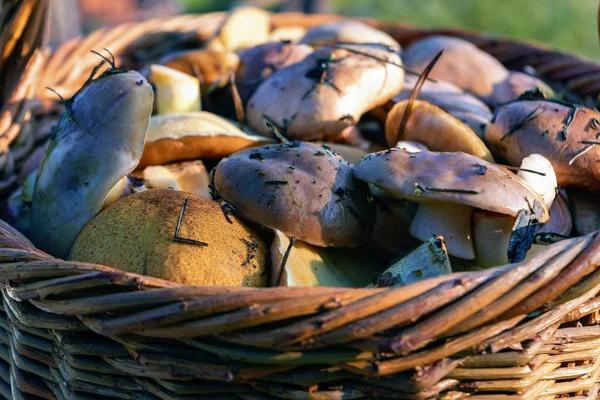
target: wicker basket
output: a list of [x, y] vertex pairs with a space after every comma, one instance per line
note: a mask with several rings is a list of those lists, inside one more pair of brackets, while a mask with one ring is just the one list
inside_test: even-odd
[[[100, 266], [62, 261], [37, 250], [14, 229], [0, 221], [0, 273], [3, 301], [0, 314], [0, 395], [10, 399], [245, 399], [357, 399], [361, 398], [442, 399], [513, 399], [598, 398], [600, 373], [600, 296], [600, 233], [558, 242], [530, 261], [478, 272], [454, 274], [395, 289], [191, 287]], [[160, 55], [165, 49], [198, 45], [212, 33], [224, 15], [217, 13], [155, 20], [100, 30], [87, 38], [73, 40], [57, 50], [49, 60], [38, 87], [51, 86], [66, 98], [86, 79], [98, 59], [89, 50], [108, 48], [128, 67]], [[543, 78], [592, 103], [600, 91], [600, 65], [532, 45], [494, 39], [470, 32], [415, 29], [409, 26], [368, 22], [392, 34], [403, 46], [418, 38], [441, 32], [469, 39], [514, 70], [531, 64]], [[286, 14], [272, 16], [273, 26], [314, 25], [340, 17]], [[20, 138], [12, 152], [28, 153], [39, 139]], [[38, 97], [46, 102], [52, 99], [49, 92], [39, 90]]]

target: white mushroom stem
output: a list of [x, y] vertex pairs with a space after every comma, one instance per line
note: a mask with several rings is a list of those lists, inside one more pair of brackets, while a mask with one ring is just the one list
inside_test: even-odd
[[421, 203], [418, 208], [410, 227], [410, 234], [423, 241], [429, 240], [432, 235], [442, 235], [446, 242], [448, 253], [454, 256], [465, 259], [473, 259], [475, 255], [472, 241], [471, 218], [474, 209], [473, 207], [460, 204], [450, 203], [430, 202], [432, 203]]
[[557, 187], [557, 180], [555, 172], [552, 165], [548, 159], [539, 154], [532, 154], [523, 159], [519, 168], [518, 176], [524, 180], [534, 191], [540, 195], [549, 210], [555, 198]]
[[475, 252], [474, 264], [480, 267], [487, 268], [500, 265], [504, 265], [508, 263], [508, 247], [513, 227], [515, 223], [515, 217], [490, 212], [482, 210], [476, 210], [473, 214], [473, 240]]
[[156, 110], [158, 114], [199, 111], [201, 110], [200, 87], [199, 79], [174, 69], [160, 65], [151, 65], [149, 80], [155, 85], [156, 95]]
[[417, 142], [411, 141], [398, 141], [396, 145], [399, 148], [407, 151], [411, 153], [417, 153], [423, 151], [427, 151], [429, 150], [427, 146], [423, 144]]

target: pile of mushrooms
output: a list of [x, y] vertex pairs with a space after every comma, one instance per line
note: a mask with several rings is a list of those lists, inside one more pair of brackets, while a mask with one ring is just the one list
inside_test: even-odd
[[552, 89], [531, 71], [508, 71], [499, 61], [463, 39], [439, 36], [420, 39], [404, 49], [389, 35], [359, 21], [344, 20], [307, 29], [300, 27], [272, 28], [269, 13], [249, 7], [232, 10], [212, 36], [199, 49], [176, 50], [140, 68], [140, 72], [117, 69], [109, 55], [84, 86], [67, 102], [49, 140], [31, 155], [20, 174], [21, 184], [7, 201], [3, 217], [51, 256], [106, 265], [186, 284], [248, 286], [334, 286], [367, 287], [399, 286], [459, 270], [478, 270], [527, 259], [554, 242], [600, 229], [600, 207], [594, 199], [600, 188], [600, 112], [556, 98]]

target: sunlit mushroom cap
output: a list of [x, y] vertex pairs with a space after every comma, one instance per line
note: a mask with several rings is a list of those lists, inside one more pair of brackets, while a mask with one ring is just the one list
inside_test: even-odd
[[488, 125], [485, 135], [485, 139], [493, 155], [506, 160], [510, 165], [519, 166], [524, 157], [532, 153], [538, 153], [549, 159], [555, 170], [559, 186], [575, 186], [591, 190], [600, 190], [600, 165], [597, 160], [600, 159], [600, 149], [597, 134], [600, 127], [600, 112], [580, 106], [573, 106], [546, 100], [523, 100], [506, 104], [497, 108], [493, 124]]
[[251, 133], [244, 132], [230, 121], [212, 113], [200, 111], [196, 112], [156, 115], [151, 118], [143, 154], [139, 166], [154, 165], [159, 165], [175, 161], [203, 158], [220, 158], [242, 149], [271, 142], [272, 139], [264, 137]]
[[521, 209], [531, 209], [542, 223], [548, 219], [548, 211], [542, 199], [529, 188], [519, 177], [496, 165], [464, 153], [442, 153], [427, 151], [412, 153], [398, 149], [389, 150], [371, 154], [354, 167], [354, 174], [356, 178], [376, 185], [389, 193], [417, 202], [446, 202], [457, 203], [512, 216], [516, 216]]
[[313, 46], [323, 46], [334, 45], [338, 43], [351, 44], [378, 44], [386, 46], [396, 51], [400, 50], [400, 44], [386, 33], [359, 21], [345, 19], [317, 26], [308, 30], [301, 42]]
[[387, 101], [395, 94], [399, 92], [403, 84], [404, 74], [398, 54], [380, 46], [350, 45], [343, 48], [322, 48], [310, 54], [302, 61], [291, 65], [274, 73], [261, 84], [249, 101], [247, 115], [249, 126], [261, 134], [270, 134], [265, 122], [271, 121], [285, 130], [291, 139], [316, 140], [327, 138], [335, 138], [347, 127], [355, 124], [365, 112]]
[[242, 151], [222, 160], [215, 168], [214, 185], [219, 194], [239, 212], [246, 217], [265, 226], [282, 231], [286, 235], [317, 246], [352, 247], [368, 242], [373, 224], [373, 210], [368, 201], [366, 187], [352, 178], [352, 169], [343, 159], [330, 151], [328, 147], [296, 142], [288, 144], [271, 145]]
[[209, 40], [207, 44], [208, 48], [219, 50], [229, 50], [234, 51], [255, 46], [268, 42], [271, 28], [270, 15], [268, 12], [260, 8], [254, 7], [243, 6], [235, 9], [228, 13], [226, 17], [215, 33], [214, 37]]
[[246, 103], [249, 98], [263, 80], [273, 73], [283, 68], [302, 60], [314, 50], [310, 46], [301, 44], [295, 44], [288, 42], [271, 42], [244, 50], [239, 53], [240, 60], [240, 64], [236, 74], [236, 83], [243, 102]]
[[414, 43], [406, 49], [402, 56], [405, 66], [418, 72], [422, 72], [432, 59], [442, 50], [445, 50], [428, 77], [449, 82], [468, 92], [480, 97], [485, 97], [492, 94], [494, 85], [506, 79], [508, 75], [506, 68], [496, 59], [466, 40], [443, 36], [430, 36]]

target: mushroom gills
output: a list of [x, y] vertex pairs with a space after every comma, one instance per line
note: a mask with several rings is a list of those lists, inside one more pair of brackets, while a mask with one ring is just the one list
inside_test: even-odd
[[457, 257], [470, 260], [475, 257], [472, 239], [471, 218], [474, 208], [466, 205], [441, 202], [428, 202], [420, 204], [410, 226], [410, 233], [415, 237], [425, 242], [433, 235], [442, 235], [446, 241], [448, 253]]

